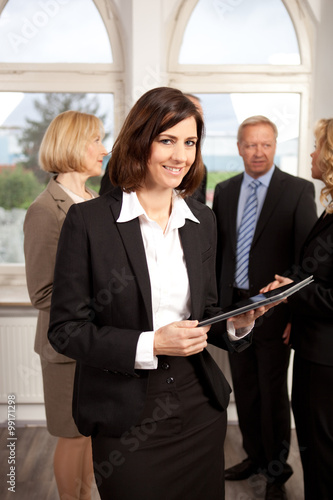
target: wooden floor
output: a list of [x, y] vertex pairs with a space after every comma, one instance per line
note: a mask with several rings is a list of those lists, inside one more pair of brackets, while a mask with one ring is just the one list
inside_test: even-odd
[[[0, 428], [0, 500], [59, 500], [53, 473], [52, 462], [56, 439], [49, 435], [45, 427], [18, 427], [16, 431], [17, 440], [15, 445], [16, 473], [16, 493], [8, 492], [7, 475], [10, 471], [8, 461], [9, 454], [8, 441], [8, 432], [6, 428]], [[265, 488], [265, 479], [259, 475], [246, 480], [237, 482], [226, 481], [226, 500], [264, 500]], [[295, 436], [295, 431], [292, 431], [292, 438], [289, 457], [289, 461], [295, 472], [286, 485], [288, 500], [303, 500], [302, 474]], [[243, 459], [245, 455], [241, 445], [241, 436], [237, 425], [229, 425], [225, 446], [226, 467], [233, 465]], [[93, 500], [99, 500], [98, 492], [94, 488], [92, 496]]]
[[[225, 492], [226, 490], [226, 500], [263, 500], [265, 496], [266, 481], [262, 475], [257, 475], [245, 480], [236, 482], [232, 481], [226, 481]], [[286, 482], [286, 488], [288, 500], [304, 500], [302, 470], [295, 433], [292, 429], [291, 440], [289, 451], [288, 463], [292, 466], [294, 472], [290, 479]], [[237, 425], [229, 425], [225, 445], [225, 456], [226, 468], [236, 464], [243, 460], [246, 456], [241, 444], [241, 434]]]

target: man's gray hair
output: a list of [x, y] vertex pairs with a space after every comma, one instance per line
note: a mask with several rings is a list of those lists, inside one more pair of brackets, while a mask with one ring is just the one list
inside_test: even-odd
[[242, 136], [244, 128], [247, 126], [263, 124], [271, 126], [275, 136], [276, 140], [278, 136], [278, 130], [275, 124], [270, 120], [266, 117], [262, 115], [256, 115], [248, 118], [243, 121], [240, 125], [238, 129], [237, 140], [239, 144], [241, 141]]

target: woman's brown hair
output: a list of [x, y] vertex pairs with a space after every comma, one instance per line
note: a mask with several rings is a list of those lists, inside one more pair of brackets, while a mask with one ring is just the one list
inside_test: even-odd
[[184, 197], [193, 193], [201, 183], [204, 173], [204, 168], [200, 147], [204, 129], [203, 120], [194, 103], [189, 100], [180, 90], [167, 87], [160, 87], [151, 90], [146, 93], [138, 100], [129, 113], [114, 144], [108, 166], [111, 183], [115, 186], [119, 186], [126, 192], [136, 191], [143, 187], [145, 181], [151, 146], [155, 138], [162, 133], [187, 118], [194, 117], [197, 125], [197, 132], [196, 155], [194, 163], [178, 187]]

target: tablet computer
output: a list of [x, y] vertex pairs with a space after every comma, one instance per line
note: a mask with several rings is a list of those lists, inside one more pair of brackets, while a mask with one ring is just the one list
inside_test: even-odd
[[227, 307], [222, 309], [222, 312], [216, 316], [201, 321], [197, 326], [209, 325], [249, 311], [276, 302], [286, 299], [288, 297], [313, 281], [313, 276], [311, 276], [297, 283], [293, 282], [289, 284], [279, 287], [273, 290], [250, 297], [248, 299], [242, 300]]

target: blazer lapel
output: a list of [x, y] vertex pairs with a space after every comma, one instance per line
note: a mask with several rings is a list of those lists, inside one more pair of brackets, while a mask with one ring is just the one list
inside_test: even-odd
[[[304, 247], [306, 247], [312, 239], [313, 240], [318, 234], [319, 233], [323, 233], [328, 226], [332, 225], [333, 219], [333, 214], [326, 214], [325, 216], [325, 211], [324, 211], [314, 225], [306, 239], [305, 244], [304, 242]], [[331, 253], [332, 251], [332, 244], [331, 242], [327, 242], [326, 246], [329, 245], [330, 251]]]
[[237, 238], [237, 217], [238, 203], [241, 186], [243, 179], [243, 173], [230, 181], [230, 190], [228, 190], [228, 198], [226, 201], [225, 208], [228, 214], [228, 219], [229, 229], [228, 233], [231, 240], [231, 244], [236, 252]]
[[[116, 224], [118, 230], [123, 242], [128, 258], [142, 294], [143, 299], [150, 325], [150, 329], [153, 329], [152, 305], [150, 281], [145, 251], [140, 228], [140, 224], [138, 218], [133, 219], [133, 220], [123, 223]], [[115, 222], [118, 218], [120, 213], [122, 201], [122, 194], [121, 190], [115, 189], [112, 193], [112, 200], [110, 206]]]
[[283, 192], [283, 179], [280, 178], [280, 171], [276, 166], [270, 183], [268, 187], [266, 197], [258, 220], [255, 232], [253, 239], [252, 246], [255, 244], [261, 233], [270, 219], [271, 215]]
[[191, 297], [191, 303], [192, 317], [195, 318], [199, 317], [200, 311], [200, 307], [202, 300], [201, 292], [203, 284], [201, 263], [200, 244], [199, 237], [197, 231], [193, 231], [193, 224], [197, 224], [195, 222], [186, 219], [185, 225], [179, 229], [179, 233], [184, 253], [187, 269], [189, 281]]
[[57, 183], [55, 179], [55, 177], [53, 177], [49, 182], [47, 189], [57, 204], [58, 208], [63, 212], [65, 218], [69, 209], [74, 202], [67, 194]]

